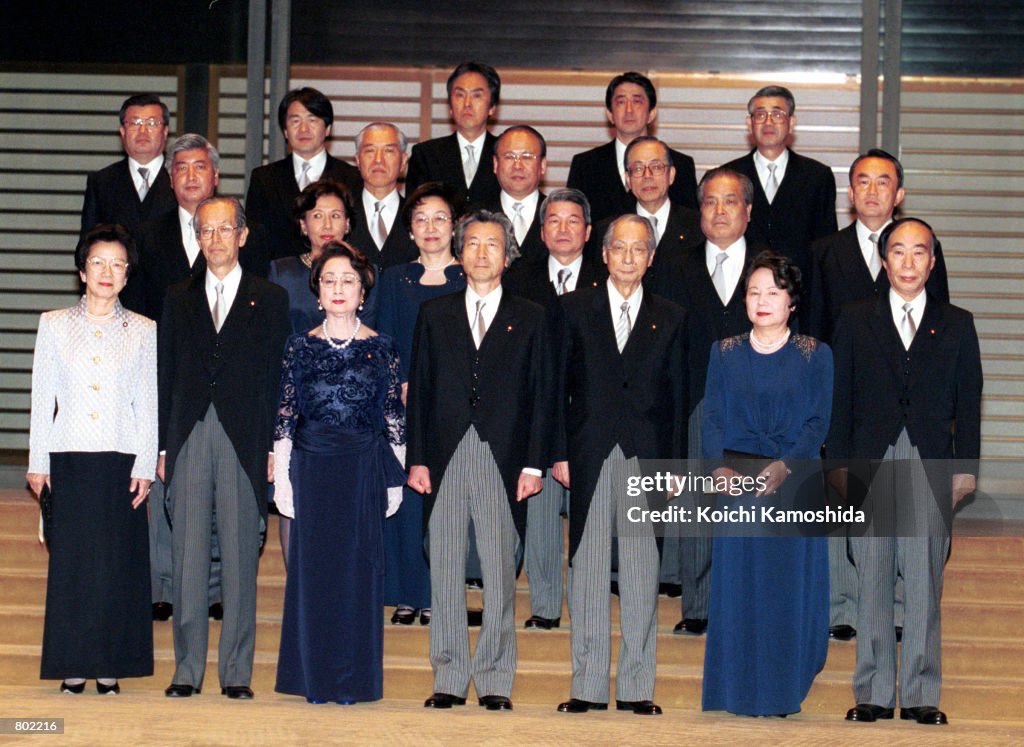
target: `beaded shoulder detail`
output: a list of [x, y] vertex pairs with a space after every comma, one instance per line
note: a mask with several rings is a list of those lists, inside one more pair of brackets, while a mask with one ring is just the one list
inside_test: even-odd
[[720, 347], [723, 354], [728, 353], [740, 346], [744, 344], [749, 344], [749, 333], [743, 333], [743, 334], [727, 338], [720, 341]]
[[805, 360], [809, 361], [812, 355], [819, 345], [819, 341], [815, 338], [806, 335], [798, 334], [792, 334], [788, 344], [795, 346], [798, 351]]

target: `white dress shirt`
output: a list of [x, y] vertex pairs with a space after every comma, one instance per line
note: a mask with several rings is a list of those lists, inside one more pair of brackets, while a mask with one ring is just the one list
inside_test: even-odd
[[616, 136], [614, 141], [615, 145], [615, 154], [616, 166], [620, 176], [620, 179], [624, 189], [628, 189], [626, 182], [626, 176], [624, 160], [627, 144], [622, 143]]
[[652, 224], [655, 228], [655, 246], [659, 244], [665, 232], [671, 207], [671, 201], [666, 198], [662, 205], [655, 213], [651, 213], [637, 203], [636, 214], [647, 219], [657, 219], [652, 221]]
[[[481, 164], [482, 153], [487, 134], [486, 130], [472, 142], [465, 138], [460, 132], [456, 132], [457, 141], [459, 146], [459, 154], [460, 162], [465, 162], [466, 153], [465, 149], [467, 145], [472, 145], [474, 158], [477, 164], [477, 172], [481, 168], [493, 168], [492, 164]], [[467, 179], [470, 183], [473, 179]], [[473, 176], [475, 179], [476, 172]]]
[[631, 321], [631, 329], [636, 326], [637, 316], [643, 297], [643, 288], [642, 284], [638, 286], [636, 290], [629, 299], [624, 298], [621, 294], [615, 287], [610, 277], [606, 282], [611, 310], [613, 327], [615, 327], [621, 314], [621, 306], [624, 301], [629, 304], [629, 317]]
[[227, 309], [222, 317], [226, 320], [229, 314], [236, 296], [243, 273], [240, 265], [236, 263], [235, 267], [221, 280], [216, 277], [211, 270], [207, 268], [205, 279], [205, 289], [212, 316], [217, 297], [216, 286], [217, 282], [223, 282], [224, 286], [223, 294]]
[[[320, 179], [326, 166], [327, 158], [326, 148], [308, 160], [310, 167], [308, 171], [308, 178], [311, 183]], [[295, 179], [297, 185], [301, 179], [303, 164], [308, 162], [297, 154], [292, 153], [292, 160]]]
[[147, 183], [147, 191], [152, 188], [164, 163], [164, 157], [162, 153], [145, 165], [138, 162], [132, 157], [128, 156], [130, 174], [137, 193], [143, 188], [143, 179], [137, 170], [141, 167], [148, 168]]
[[724, 250], [720, 249], [710, 242], [706, 242], [705, 250], [707, 267], [709, 276], [713, 274], [716, 264], [718, 254], [724, 251], [730, 257], [722, 264], [722, 271], [724, 276], [727, 292], [727, 299], [732, 299], [746, 263], [746, 238], [741, 236], [737, 241]]
[[879, 236], [888, 224], [892, 222], [891, 218], [876, 231], [873, 231], [865, 225], [858, 219], [855, 223], [855, 231], [862, 256], [865, 262], [866, 266], [870, 267], [872, 254], [877, 252], [877, 248], [870, 240], [870, 234], [875, 233]]
[[[890, 306], [895, 326], [904, 344], [905, 348], [909, 349], [912, 340], [904, 339], [903, 320], [905, 315], [904, 306], [907, 302], [904, 298], [897, 294], [895, 290], [890, 287], [889, 296]], [[911, 307], [910, 313], [915, 325], [915, 329], [919, 329], [922, 321], [926, 303], [927, 294], [923, 289], [914, 299], [910, 301]]]
[[558, 272], [563, 269], [568, 269], [571, 273], [565, 284], [565, 293], [569, 293], [575, 291], [578, 282], [583, 259], [582, 252], [575, 260], [567, 265], [563, 265], [549, 254], [548, 263], [549, 278], [551, 282], [557, 289], [558, 283]]
[[500, 196], [500, 203], [503, 211], [515, 229], [515, 203], [522, 203], [522, 211], [523, 227], [522, 236], [516, 235], [517, 242], [521, 244], [532, 225], [539, 200], [539, 189], [521, 199], [516, 199], [501, 189]]
[[[397, 217], [400, 203], [399, 191], [396, 189], [383, 198], [384, 205], [381, 212], [386, 227], [389, 235]], [[364, 187], [362, 194], [362, 203], [368, 229], [371, 236], [376, 243], [377, 230], [374, 218], [376, 214], [376, 203], [378, 199]]]
[[192, 267], [195, 263], [196, 259], [201, 251], [193, 222], [193, 215], [179, 205], [178, 212], [182, 241], [188, 259], [189, 267]]
[[789, 158], [789, 150], [785, 148], [776, 160], [770, 161], [762, 155], [759, 151], [755, 151], [753, 157], [755, 168], [762, 188], [765, 189], [767, 184], [770, 173], [768, 169], [768, 164], [776, 164], [775, 174], [777, 182], [780, 187], [785, 175]]

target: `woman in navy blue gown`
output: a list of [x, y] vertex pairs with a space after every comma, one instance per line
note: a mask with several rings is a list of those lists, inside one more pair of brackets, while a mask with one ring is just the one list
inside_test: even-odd
[[[833, 381], [832, 355], [828, 346], [810, 337], [789, 333], [788, 320], [800, 301], [800, 271], [784, 257], [766, 251], [754, 259], [746, 273], [746, 307], [753, 326], [750, 333], [722, 340], [713, 346], [708, 370], [703, 425], [703, 455], [713, 465], [722, 465], [729, 451], [760, 456], [758, 473], [765, 481], [765, 490], [724, 501], [731, 507], [758, 505], [764, 501], [786, 502], [810, 486], [819, 509], [824, 505], [819, 469], [813, 467], [828, 431]], [[826, 660], [828, 640], [828, 567], [826, 539], [822, 536], [729, 536], [729, 530], [718, 531], [714, 539], [710, 605], [703, 682], [703, 708], [753, 716], [783, 716], [797, 711]], [[737, 476], [730, 467], [720, 466], [713, 472], [716, 478]]]
[[402, 491], [387, 491], [404, 484], [405, 476], [390, 446], [404, 443], [404, 416], [398, 372], [398, 356], [393, 340], [362, 325], [357, 313], [373, 283], [373, 270], [364, 256], [347, 244], [331, 243], [312, 264], [310, 285], [317, 289], [326, 317], [318, 328], [289, 337], [283, 366], [282, 393], [274, 444], [277, 500], [294, 508], [276, 691], [305, 696], [312, 704], [333, 701], [344, 704], [381, 699], [383, 688], [383, 621], [381, 617], [384, 559], [382, 534], [385, 516], [397, 510]]
[[[403, 217], [421, 254], [416, 261], [394, 267], [383, 273], [377, 299], [377, 328], [395, 339], [399, 353], [400, 376], [404, 390], [407, 384], [415, 328], [420, 306], [424, 301], [464, 289], [467, 283], [462, 268], [452, 252], [453, 225], [461, 215], [461, 204], [454, 190], [443, 182], [427, 182], [415, 190], [406, 201]], [[391, 619], [392, 624], [412, 624], [418, 612], [422, 625], [430, 621], [430, 581], [423, 536], [422, 496], [411, 489], [405, 488], [402, 510], [385, 522], [385, 543], [386, 569], [384, 587], [384, 604], [397, 607]]]
[[[289, 317], [293, 333], [304, 333], [323, 322], [324, 312], [319, 307], [316, 292], [310, 293], [310, 267], [329, 242], [343, 240], [349, 231], [353, 205], [349, 190], [345, 185], [329, 178], [324, 178], [308, 185], [297, 197], [293, 206], [293, 212], [302, 234], [308, 242], [310, 250], [297, 257], [293, 256], [279, 258], [271, 263], [268, 279], [284, 288], [289, 295]], [[279, 508], [279, 536], [286, 567], [288, 562], [291, 517], [281, 513]]]

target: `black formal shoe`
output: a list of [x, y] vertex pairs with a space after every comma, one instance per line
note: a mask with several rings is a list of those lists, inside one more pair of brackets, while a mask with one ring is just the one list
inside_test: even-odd
[[558, 711], [564, 713], [584, 713], [592, 710], [597, 711], [606, 711], [608, 707], [607, 703], [592, 702], [580, 699], [573, 698], [568, 701], [561, 703], [557, 708]]
[[467, 610], [467, 625], [471, 627], [479, 627], [482, 625], [483, 613], [482, 609], [472, 608]]
[[937, 708], [932, 706], [921, 706], [908, 708], [904, 707], [900, 709], [900, 718], [903, 720], [913, 720], [920, 724], [929, 725], [948, 725], [948, 720], [946, 714]]
[[630, 701], [626, 701], [616, 700], [616, 709], [622, 711], [630, 710], [637, 715], [662, 715], [662, 708], [650, 700]]
[[466, 578], [466, 587], [469, 589], [479, 590], [483, 589], [483, 582], [481, 578]]
[[895, 637], [897, 642], [900, 643], [902, 642], [903, 632], [903, 626], [895, 626]]
[[699, 636], [705, 634], [707, 627], [708, 619], [689, 618], [685, 618], [674, 626], [673, 633], [677, 635], [688, 635]]
[[254, 694], [251, 688], [247, 686], [229, 686], [221, 688], [221, 694], [224, 695], [230, 699], [245, 700], [250, 700], [254, 698]]
[[85, 686], [85, 681], [77, 684], [70, 684], [63, 680], [60, 687], [60, 692], [66, 694], [80, 694], [84, 692]]
[[864, 704], [858, 704], [847, 712], [845, 719], [851, 721], [871, 723], [883, 719], [893, 719], [893, 709], [871, 704]]
[[432, 613], [431, 609], [427, 608], [420, 611], [419, 620], [421, 626], [426, 626], [430, 625], [432, 617]]
[[670, 598], [677, 598], [681, 596], [681, 584], [665, 583], [659, 583], [659, 595], [664, 595]]
[[209, 606], [208, 614], [210, 619], [219, 621], [223, 619], [224, 612], [222, 603], [216, 602]]
[[490, 711], [511, 711], [513, 707], [509, 697], [498, 695], [488, 695], [479, 698], [478, 704], [485, 707]]
[[396, 608], [396, 609], [391, 618], [390, 622], [394, 625], [412, 625], [416, 619], [416, 612], [414, 609], [405, 607], [406, 608]]
[[103, 695], [115, 695], [120, 693], [119, 683], [115, 682], [111, 685], [106, 685], [97, 680], [96, 687], [98, 694]]
[[852, 626], [844, 624], [833, 626], [829, 627], [829, 637], [836, 640], [844, 641], [848, 641], [856, 636], [856, 630]]
[[194, 694], [200, 694], [200, 689], [190, 685], [178, 684], [172, 684], [165, 689], [165, 697], [182, 698], [190, 697]]
[[612, 595], [619, 596], [619, 586], [617, 581], [610, 581], [610, 592]]
[[466, 697], [461, 697], [445, 693], [435, 693], [424, 702], [424, 707], [428, 708], [443, 709], [449, 709], [456, 705], [465, 705], [466, 701]]
[[152, 604], [152, 619], [156, 621], [166, 621], [172, 616], [173, 608], [170, 603], [164, 601], [158, 602]]
[[560, 624], [560, 617], [554, 618], [545, 618], [537, 615], [533, 615], [525, 621], [524, 629], [537, 629], [550, 630], [554, 628], [559, 628]]

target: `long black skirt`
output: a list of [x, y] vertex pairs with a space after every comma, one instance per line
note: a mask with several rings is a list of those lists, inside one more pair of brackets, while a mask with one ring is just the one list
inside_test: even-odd
[[41, 669], [41, 679], [139, 677], [154, 674], [147, 512], [145, 504], [133, 510], [129, 488], [135, 455], [110, 452], [62, 452], [51, 454], [52, 522], [49, 537], [49, 565]]

